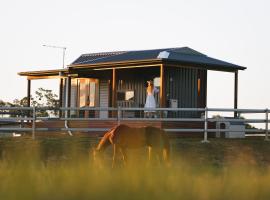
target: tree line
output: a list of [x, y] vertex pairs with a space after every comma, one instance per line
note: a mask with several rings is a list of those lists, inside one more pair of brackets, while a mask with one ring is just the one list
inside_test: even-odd
[[[34, 95], [31, 95], [30, 100], [30, 106], [41, 107], [59, 107], [59, 99], [57, 94], [53, 93], [53, 91], [51, 90], [42, 88], [38, 88], [34, 93]], [[15, 99], [11, 102], [6, 102], [0, 99], [0, 106], [11, 107], [26, 107], [27, 105], [27, 97], [23, 97], [22, 99]], [[22, 111], [17, 112], [19, 111], [5, 110], [7, 111], [2, 110], [1, 109], [0, 114], [7, 114], [11, 116], [21, 115]], [[43, 111], [38, 111], [37, 115], [46, 117], [50, 115], [51, 114], [56, 114], [56, 112], [55, 111], [49, 112], [51, 111], [41, 110]]]

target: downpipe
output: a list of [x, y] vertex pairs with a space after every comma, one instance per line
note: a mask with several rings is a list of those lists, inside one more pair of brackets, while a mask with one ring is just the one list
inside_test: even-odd
[[[70, 79], [67, 77], [66, 79], [66, 83], [65, 87], [66, 91], [65, 103], [65, 107], [68, 108], [68, 104], [69, 88], [69, 83]], [[66, 108], [65, 113], [65, 121], [64, 125], [67, 130], [68, 128], [69, 129], [68, 124], [68, 120], [66, 120], [68, 117], [68, 111]], [[72, 132], [70, 130], [68, 130], [68, 134], [71, 136], [73, 136]]]

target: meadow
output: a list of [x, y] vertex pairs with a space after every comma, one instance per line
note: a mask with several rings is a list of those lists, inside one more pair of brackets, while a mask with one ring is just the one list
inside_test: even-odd
[[111, 165], [111, 148], [107, 150], [104, 159], [103, 166], [97, 165], [93, 162], [91, 150], [98, 142], [97, 138], [82, 136], [39, 137], [35, 140], [25, 136], [20, 138], [0, 138], [0, 199], [6, 200], [13, 199], [56, 199], [60, 200], [83, 199], [207, 199], [270, 199], [270, 191], [269, 187], [270, 179], [270, 143], [259, 139], [239, 139], [234, 140], [222, 139], [212, 139], [209, 144], [201, 144], [199, 138], [188, 139], [184, 138], [177, 138], [171, 139], [172, 161], [171, 167], [167, 167], [154, 163], [150, 166], [146, 164], [146, 149], [132, 150], [128, 152], [130, 158], [128, 165], [124, 167], [120, 165], [112, 170]]

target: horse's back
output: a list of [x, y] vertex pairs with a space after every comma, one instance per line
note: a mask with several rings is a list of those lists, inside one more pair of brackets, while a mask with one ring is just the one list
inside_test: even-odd
[[146, 141], [147, 145], [150, 146], [155, 146], [162, 145], [162, 140], [163, 130], [159, 128], [148, 126], [149, 127], [145, 127]]
[[146, 145], [145, 129], [143, 128], [134, 128], [124, 125], [120, 125], [115, 129], [114, 133], [113, 142], [122, 146], [123, 147], [132, 148], [136, 148], [141, 147]]

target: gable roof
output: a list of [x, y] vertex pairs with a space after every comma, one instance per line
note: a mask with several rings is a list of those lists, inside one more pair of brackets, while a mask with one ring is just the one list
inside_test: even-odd
[[223, 71], [230, 70], [228, 71], [235, 70], [243, 70], [247, 68], [237, 65], [210, 57], [188, 47], [182, 47], [180, 48], [173, 48], [157, 49], [149, 50], [127, 51], [123, 51], [107, 52], [97, 53], [83, 54], [73, 62], [70, 66], [71, 67], [81, 66], [86, 65], [93, 65], [97, 66], [102, 64], [111, 63], [121, 63], [133, 61], [152, 60], [160, 60], [170, 62], [175, 62], [185, 64], [192, 64], [196, 65], [203, 66], [208, 69], [225, 70]]

